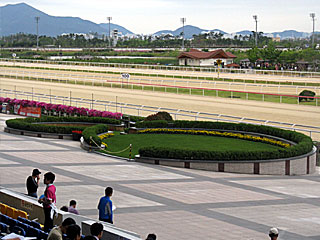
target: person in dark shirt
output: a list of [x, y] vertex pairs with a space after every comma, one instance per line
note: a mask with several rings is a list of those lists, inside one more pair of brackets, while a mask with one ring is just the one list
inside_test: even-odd
[[66, 234], [67, 235], [66, 239], [69, 240], [80, 240], [81, 236], [81, 230], [80, 226], [76, 225], [78, 224], [72, 224], [74, 225], [70, 225], [67, 229]]
[[28, 196], [31, 196], [37, 198], [37, 191], [39, 184], [40, 176], [41, 172], [37, 169], [33, 169], [32, 176], [30, 176], [27, 178], [26, 185], [28, 193]]
[[102, 238], [103, 232], [103, 225], [100, 223], [93, 223], [90, 227], [90, 232], [91, 234], [94, 238], [94, 240], [100, 240]]
[[77, 202], [75, 200], [71, 200], [69, 204], [68, 211], [68, 212], [73, 213], [79, 215], [79, 213], [77, 209], [76, 208]]

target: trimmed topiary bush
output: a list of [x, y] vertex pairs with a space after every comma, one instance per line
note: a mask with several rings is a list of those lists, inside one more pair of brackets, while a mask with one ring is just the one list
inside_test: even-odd
[[308, 90], [303, 90], [299, 95], [299, 102], [303, 101], [301, 100], [309, 101], [309, 100], [313, 101], [316, 94], [315, 93], [315, 92]]
[[150, 115], [145, 118], [145, 121], [151, 121], [162, 120], [171, 121], [173, 120], [170, 114], [166, 112], [158, 112], [158, 113]]

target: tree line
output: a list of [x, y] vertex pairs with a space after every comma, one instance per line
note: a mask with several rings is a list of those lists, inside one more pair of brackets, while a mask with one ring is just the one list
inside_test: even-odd
[[[210, 32], [208, 33], [193, 35], [193, 39], [185, 39], [184, 42], [185, 47], [190, 48], [195, 47], [200, 48], [223, 47], [244, 47], [248, 48], [255, 47], [255, 35], [254, 31], [251, 35], [236, 35], [232, 38], [224, 38], [223, 34], [219, 33]], [[97, 33], [93, 33], [86, 37], [84, 35], [74, 34], [61, 35], [55, 37], [43, 36], [39, 36], [39, 46], [44, 47], [48, 46], [68, 48], [76, 47], [79, 48], [104, 48], [109, 46], [109, 39], [104, 36], [99, 37]], [[144, 47], [153, 48], [157, 47], [164, 48], [179, 48], [182, 44], [182, 35], [178, 36], [174, 36], [170, 34], [165, 34], [160, 36], [140, 35], [134, 38], [130, 38], [126, 37], [117, 39], [117, 41], [112, 40], [111, 46], [116, 47]], [[37, 43], [37, 36], [32, 34], [17, 33], [13, 35], [0, 37], [0, 47], [36, 47]], [[311, 39], [288, 39], [278, 42], [274, 42], [274, 46], [278, 48], [297, 48], [302, 49], [310, 47]], [[267, 45], [272, 39], [269, 37], [263, 35], [263, 32], [258, 32], [258, 47], [261, 48]], [[320, 42], [320, 36], [318, 33], [315, 37], [315, 42], [319, 44]]]

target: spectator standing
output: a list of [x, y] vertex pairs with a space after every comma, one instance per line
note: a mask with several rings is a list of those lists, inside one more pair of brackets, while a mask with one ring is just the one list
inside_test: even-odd
[[37, 169], [33, 169], [32, 175], [27, 178], [26, 184], [28, 195], [29, 196], [31, 196], [37, 198], [37, 191], [39, 184], [40, 176], [41, 172]]
[[90, 231], [91, 235], [96, 239], [94, 240], [100, 240], [102, 238], [103, 232], [103, 225], [100, 223], [95, 223], [90, 226]]
[[53, 184], [56, 175], [51, 172], [47, 172], [44, 176], [44, 182], [47, 186], [44, 193], [44, 197], [40, 198], [38, 202], [43, 203], [43, 208], [45, 216], [44, 229], [44, 231], [48, 232], [49, 230], [53, 228], [53, 222], [54, 212], [51, 212], [55, 210], [56, 196], [56, 188]]
[[105, 196], [100, 198], [99, 205], [98, 203], [99, 215], [99, 220], [113, 224], [113, 211], [111, 197], [113, 193], [113, 189], [111, 187], [107, 187], [105, 190]]
[[279, 232], [277, 228], [274, 227], [270, 229], [269, 232], [269, 236], [271, 240], [277, 240], [279, 235]]
[[68, 240], [80, 240], [81, 236], [81, 230], [80, 226], [76, 225], [78, 224], [72, 224], [74, 225], [70, 225], [67, 229], [66, 233], [67, 237]]
[[68, 212], [73, 213], [79, 215], [79, 213], [77, 209], [76, 210], [76, 206], [77, 202], [75, 200], [71, 200], [69, 204], [68, 211]]
[[67, 230], [69, 226], [74, 224], [76, 223], [74, 219], [70, 218], [66, 218], [62, 223], [61, 225], [53, 228], [50, 232], [48, 236], [47, 240], [63, 240], [63, 234], [66, 234]]

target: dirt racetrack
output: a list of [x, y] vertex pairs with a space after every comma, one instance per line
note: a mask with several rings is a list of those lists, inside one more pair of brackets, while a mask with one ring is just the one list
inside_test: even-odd
[[[124, 89], [116, 89], [87, 86], [83, 86], [67, 84], [62, 84], [43, 82], [28, 81], [11, 79], [1, 79], [1, 88], [14, 90], [31, 92], [32, 88], [34, 93], [48, 94], [69, 97], [70, 91], [73, 98], [77, 97], [91, 99], [92, 97], [97, 100], [117, 101], [118, 102], [177, 109], [181, 109], [202, 112], [222, 114], [235, 116], [268, 120], [314, 126], [320, 127], [320, 107], [262, 102], [254, 101], [248, 101], [236, 99], [230, 99], [211, 97], [193, 96], [167, 93], [163, 93], [144, 91], [139, 91]], [[137, 110], [127, 110], [123, 109], [124, 113], [137, 115]], [[312, 138], [320, 140], [320, 134], [315, 134]], [[99, 108], [104, 111], [103, 107], [96, 106], [93, 108]], [[115, 111], [115, 109], [108, 109], [111, 111]], [[89, 107], [87, 104], [85, 107]]]
[[[124, 72], [129, 73], [139, 73], [156, 75], [177, 76], [207, 77], [218, 77], [218, 73], [214, 72], [204, 72], [190, 71], [168, 70], [148, 69], [149, 66], [141, 66], [147, 69], [129, 68], [103, 67], [104, 66], [90, 66], [90, 63], [83, 62], [81, 66], [77, 65], [73, 65], [74, 63], [70, 62], [66, 62], [63, 64], [54, 64], [54, 61], [50, 64], [46, 64], [45, 62], [34, 63], [26, 62], [11, 62], [0, 61], [0, 66], [16, 66], [33, 67], [52, 68], [61, 70], [64, 69], [69, 69], [84, 71], [102, 71], [109, 72], [107, 71], [122, 73]], [[298, 83], [311, 82], [316, 83], [320, 83], [320, 75], [318, 74], [315, 76], [309, 77], [303, 76], [299, 77], [295, 77], [289, 73], [287, 75], [259, 74], [250, 73], [249, 69], [247, 73], [220, 73], [220, 78], [233, 79], [257, 80], [272, 81], [280, 81], [284, 82], [289, 81], [294, 81]]]
[[119, 74], [98, 73], [86, 72], [73, 72], [61, 70], [62, 71], [43, 69], [30, 69], [10, 68], [0, 67], [0, 74], [7, 77], [25, 79], [25, 80], [34, 79], [41, 81], [46, 78], [46, 81], [72, 82], [79, 84], [84, 84], [85, 81], [87, 85], [102, 84], [110, 81], [113, 82], [136, 84], [159, 85], [165, 85], [186, 87], [199, 88], [222, 89], [226, 90], [250, 92], [266, 93], [290, 95], [297, 95], [303, 90], [309, 90], [313, 91], [318, 95], [320, 95], [320, 86], [306, 86], [303, 84], [297, 85], [298, 83], [288, 85], [251, 83], [235, 82], [213, 81], [208, 81], [197, 79], [183, 79], [148, 76], [131, 76], [129, 80], [121, 79]]

